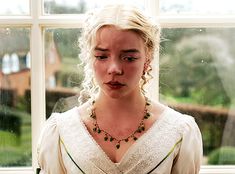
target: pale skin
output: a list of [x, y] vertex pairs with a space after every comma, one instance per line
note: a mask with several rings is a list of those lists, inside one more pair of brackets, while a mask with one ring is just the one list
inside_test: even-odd
[[[95, 49], [93, 54], [95, 60], [93, 66], [95, 74], [95, 78], [101, 90], [96, 100], [95, 106], [96, 110], [97, 121], [101, 129], [105, 130], [114, 137], [119, 139], [126, 138], [136, 130], [142, 118], [145, 104], [145, 99], [140, 88], [139, 82], [143, 73], [148, 65], [150, 59], [149, 54], [143, 40], [136, 32], [120, 29], [114, 26], [105, 26], [98, 30], [96, 37]], [[116, 142], [104, 141], [104, 136], [96, 133], [92, 131], [93, 127], [93, 120], [89, 116], [88, 109], [92, 106], [88, 102], [78, 108], [83, 121], [94, 139], [99, 145], [110, 159], [112, 162], [120, 162], [122, 158], [127, 151], [135, 142], [133, 139], [127, 142], [122, 142], [120, 150], [115, 148]], [[153, 124], [158, 118], [165, 108], [164, 106], [159, 103], [152, 103], [148, 110], [151, 112], [151, 117], [145, 121], [146, 131], [141, 133], [135, 134], [139, 137], [141, 137]]]

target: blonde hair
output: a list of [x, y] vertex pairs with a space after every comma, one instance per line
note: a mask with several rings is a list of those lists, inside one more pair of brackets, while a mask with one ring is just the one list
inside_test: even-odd
[[[97, 11], [87, 13], [87, 18], [84, 23], [83, 31], [79, 40], [79, 46], [81, 50], [79, 57], [84, 67], [84, 74], [85, 76], [82, 85], [82, 89], [80, 93], [79, 99], [80, 105], [89, 98], [94, 98], [99, 91], [99, 87], [96, 83], [94, 77], [93, 66], [92, 68], [93, 60], [93, 51], [95, 44], [96, 34], [99, 29], [105, 26], [115, 26], [121, 29], [133, 31], [139, 34], [140, 37], [144, 40], [147, 50], [149, 54], [149, 61], [150, 63], [159, 47], [160, 29], [158, 25], [155, 25], [137, 9], [138, 8], [118, 4], [120, 5], [108, 5]], [[143, 92], [144, 90], [144, 86], [151, 77], [150, 72], [152, 68], [151, 68], [150, 64], [147, 69], [144, 73], [141, 80], [140, 85]]]

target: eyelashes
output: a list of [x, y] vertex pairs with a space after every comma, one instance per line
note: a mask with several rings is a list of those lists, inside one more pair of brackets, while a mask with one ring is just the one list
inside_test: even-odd
[[109, 57], [105, 56], [95, 56], [95, 58], [99, 60], [103, 60]]
[[139, 58], [133, 57], [124, 57], [123, 60], [130, 62], [132, 62], [138, 59]]
[[[128, 62], [133, 62], [138, 59], [137, 57], [129, 56], [125, 56], [120, 59]], [[105, 60], [109, 57], [104, 55], [98, 56], [99, 55], [95, 56], [94, 57], [98, 60]]]

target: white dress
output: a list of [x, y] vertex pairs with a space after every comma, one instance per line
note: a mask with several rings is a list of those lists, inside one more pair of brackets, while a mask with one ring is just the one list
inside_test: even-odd
[[78, 108], [74, 107], [68, 111], [60, 114], [55, 112], [47, 121], [42, 132], [38, 146], [38, 162], [41, 169], [40, 174], [78, 174], [82, 173], [89, 174], [169, 174], [195, 174], [199, 173], [202, 156], [202, 142], [200, 130], [195, 122], [193, 117], [181, 114], [172, 109], [168, 108], [163, 112], [158, 120], [129, 148], [119, 163], [112, 162], [102, 149], [96, 142], [90, 134], [81, 119], [78, 112]]

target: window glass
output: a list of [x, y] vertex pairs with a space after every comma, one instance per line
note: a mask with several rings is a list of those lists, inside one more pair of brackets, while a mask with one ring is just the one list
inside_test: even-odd
[[235, 14], [235, 8], [234, 10], [235, 2], [234, 0], [216, 0], [218, 1], [210, 0], [177, 0], [179, 1], [171, 0], [160, 0], [160, 12], [163, 14], [186, 14], [192, 14], [196, 15], [200, 14], [213, 15], [222, 15], [220, 14], [226, 15], [231, 14]]
[[[47, 14], [80, 14], [85, 12], [90, 9], [98, 8], [104, 6], [105, 4], [109, 4], [114, 2], [115, 1], [110, 2], [110, 0], [92, 0], [94, 1], [88, 0], [44, 0], [44, 13]], [[127, 1], [123, 0], [120, 0], [119, 3], [122, 3], [131, 5], [135, 4], [134, 5], [142, 9], [144, 9], [144, 0], [137, 0], [139, 1], [131, 0]]]
[[46, 29], [44, 37], [45, 37], [45, 63], [46, 61], [45, 68], [46, 74], [45, 78], [46, 82], [46, 114], [48, 118], [52, 112], [62, 112], [67, 110], [78, 104], [77, 95], [80, 89], [80, 85], [83, 78], [82, 67], [77, 65], [80, 63], [78, 56], [79, 52], [78, 42], [78, 38], [80, 34], [80, 29]]
[[210, 28], [196, 28], [186, 29], [182, 28], [180, 29], [163, 29], [162, 34], [160, 57], [160, 101], [182, 112], [193, 116], [198, 124], [202, 133], [204, 153], [204, 164], [235, 164], [235, 139], [233, 138], [235, 133], [235, 49], [235, 28], [214, 29]]
[[0, 36], [1, 40], [0, 45], [0, 167], [21, 166], [31, 166], [31, 125], [30, 102], [30, 58], [30, 30], [27, 28], [0, 28]]
[[29, 15], [30, 13], [30, 12], [29, 8], [30, 4], [29, 0], [9, 0], [2, 2], [1, 1], [0, 10], [0, 15]]

